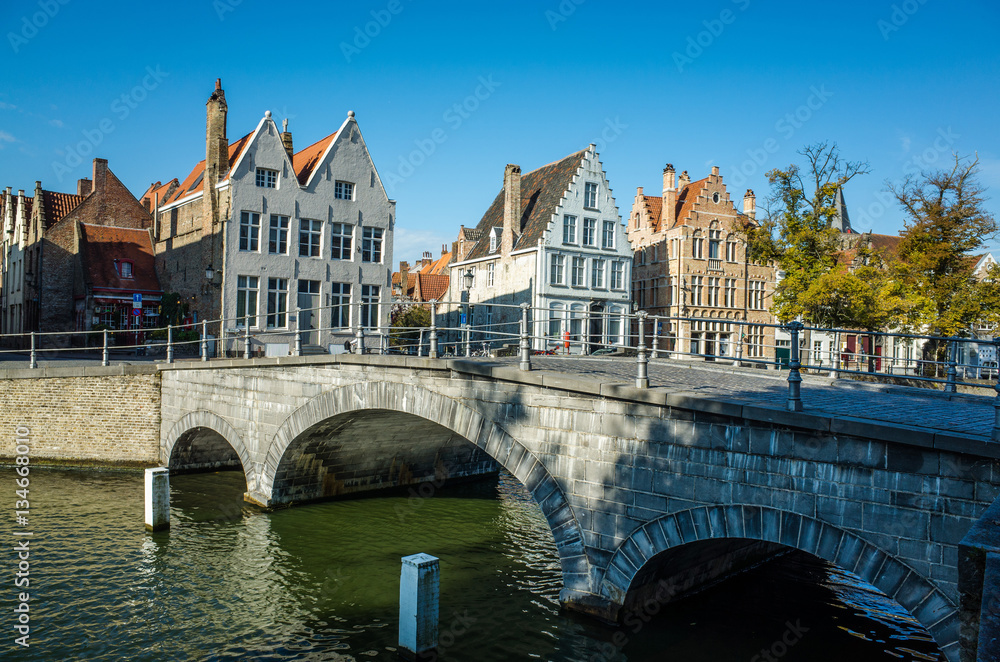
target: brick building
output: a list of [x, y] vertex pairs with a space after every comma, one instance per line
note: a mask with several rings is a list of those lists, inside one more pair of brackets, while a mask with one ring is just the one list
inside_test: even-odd
[[443, 245], [441, 257], [435, 260], [430, 252], [425, 252], [421, 260], [411, 267], [408, 262], [400, 261], [400, 271], [392, 273], [392, 287], [393, 297], [402, 300], [421, 302], [428, 302], [432, 300], [440, 300], [446, 295], [449, 287], [450, 262], [453, 254]]
[[672, 164], [663, 169], [662, 196], [646, 196], [642, 187], [637, 189], [626, 232], [634, 250], [633, 291], [637, 306], [655, 316], [702, 318], [698, 321], [661, 320], [658, 349], [708, 357], [723, 356], [753, 358], [773, 358], [774, 330], [760, 325], [773, 322], [769, 311], [775, 283], [774, 268], [751, 263], [737, 232], [738, 225], [755, 222], [755, 196], [749, 189], [744, 196], [742, 213], [733, 205], [717, 166], [713, 167], [709, 176], [693, 182], [684, 170], [678, 179]]
[[[230, 143], [227, 134], [227, 101], [219, 80], [207, 103], [206, 159], [197, 164], [183, 181], [155, 182], [140, 198], [154, 213], [153, 233], [157, 267], [164, 290], [179, 294], [196, 319], [227, 319], [225, 330], [233, 334], [248, 322], [254, 332], [267, 332], [266, 343], [292, 343], [297, 324], [305, 345], [341, 345], [359, 325], [365, 328], [383, 327], [387, 324], [395, 203], [387, 197], [352, 111], [338, 130], [296, 153], [286, 123], [280, 131], [268, 110], [253, 131]], [[325, 308], [297, 315], [296, 309]]]

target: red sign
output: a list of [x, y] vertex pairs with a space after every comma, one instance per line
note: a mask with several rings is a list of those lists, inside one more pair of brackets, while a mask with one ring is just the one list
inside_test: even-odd
[[142, 312], [143, 311], [139, 308], [136, 308], [132, 310], [132, 314], [136, 316], [140, 316]]

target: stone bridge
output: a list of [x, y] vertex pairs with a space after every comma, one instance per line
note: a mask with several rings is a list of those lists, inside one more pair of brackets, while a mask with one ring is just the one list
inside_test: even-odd
[[[247, 474], [247, 500], [269, 507], [363, 491], [476, 475], [504, 467], [529, 489], [550, 525], [561, 561], [563, 605], [611, 621], [652, 598], [661, 600], [791, 547], [852, 571], [896, 601], [925, 626], [950, 659], [959, 660], [960, 638], [968, 660], [975, 660], [986, 543], [970, 552], [959, 544], [1000, 492], [1000, 446], [988, 441], [994, 409], [986, 398], [950, 401], [901, 389], [897, 393], [808, 382], [804, 385], [805, 412], [784, 411], [785, 382], [776, 378], [651, 363], [651, 389], [628, 386], [634, 365], [611, 361], [543, 359], [528, 373], [506, 363], [343, 355], [160, 365], [160, 461], [174, 472], [237, 465]], [[959, 554], [973, 578], [959, 614]]]

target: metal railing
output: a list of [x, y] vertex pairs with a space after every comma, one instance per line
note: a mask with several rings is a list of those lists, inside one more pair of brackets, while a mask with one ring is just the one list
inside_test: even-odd
[[[130, 352], [138, 355], [163, 350], [166, 362], [173, 363], [177, 354], [186, 353], [205, 362], [215, 358], [260, 356], [264, 350], [302, 356], [305, 337], [332, 340], [324, 353], [340, 347], [352, 353], [399, 353], [438, 358], [477, 355], [517, 357], [520, 370], [531, 370], [533, 355], [591, 357], [609, 355], [635, 361], [635, 387], [649, 388], [649, 362], [662, 359], [730, 362], [735, 366], [788, 371], [786, 409], [803, 411], [803, 371], [829, 376], [921, 384], [953, 393], [960, 387], [995, 391], [993, 440], [1000, 441], [1000, 338], [949, 337], [804, 326], [801, 322], [774, 324], [734, 319], [650, 315], [644, 311], [598, 311], [534, 308], [527, 304], [491, 304], [445, 301], [417, 303], [395, 301], [328, 305], [141, 329], [104, 329], [91, 331], [0, 334], [0, 356], [28, 353], [29, 367], [36, 370], [40, 352], [54, 358], [66, 353], [99, 352], [101, 365], [109, 366], [112, 353]], [[406, 308], [416, 305], [429, 309], [429, 326], [386, 326], [391, 307]], [[813, 339], [814, 347], [801, 346], [806, 333]], [[309, 314], [309, 328], [300, 328], [304, 312]], [[474, 306], [481, 322], [474, 325], [470, 307]], [[349, 317], [351, 326], [333, 324]], [[990, 361], [979, 362], [978, 353], [986, 354]], [[362, 318], [377, 322], [368, 326], [360, 324]], [[905, 356], [896, 355], [902, 346]]]

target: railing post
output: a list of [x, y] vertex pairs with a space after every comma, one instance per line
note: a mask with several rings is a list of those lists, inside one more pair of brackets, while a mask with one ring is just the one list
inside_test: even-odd
[[731, 342], [733, 349], [732, 353], [733, 357], [732, 365], [737, 368], [740, 364], [740, 355], [742, 347], [742, 326], [741, 322], [737, 322], [736, 326], [735, 341]]
[[439, 357], [438, 350], [438, 346], [437, 325], [436, 321], [437, 313], [437, 301], [435, 300], [430, 301], [431, 307], [429, 341], [429, 358], [435, 359]]
[[108, 330], [104, 328], [103, 333], [103, 343], [102, 362], [102, 366], [109, 366], [109, 339]]
[[359, 355], [363, 355], [364, 351], [364, 337], [363, 328], [359, 319], [355, 335], [356, 339], [355, 344], [355, 349], [354, 353]]
[[470, 326], [468, 322], [464, 325], [465, 349], [465, 357], [471, 357], [471, 331]]
[[30, 347], [30, 369], [36, 369], [37, 367], [36, 334], [33, 330], [30, 335], [31, 346]]
[[659, 344], [660, 340], [659, 329], [659, 323], [658, 319], [655, 315], [652, 317], [653, 325], [653, 333], [650, 358], [654, 359], [659, 357]]
[[294, 344], [293, 355], [296, 356], [301, 356], [301, 332], [300, 317], [301, 311], [297, 304], [295, 310]]
[[841, 333], [839, 330], [835, 332], [834, 346], [833, 348], [834, 356], [832, 357], [834, 369], [831, 377], [835, 379], [839, 378], [839, 374], [841, 369], [841, 352], [840, 347]]
[[801, 396], [801, 386], [802, 378], [800, 372], [799, 334], [804, 327], [803, 323], [796, 320], [788, 324], [786, 328], [790, 331], [791, 339], [791, 346], [788, 381], [788, 391], [787, 410], [796, 412], [802, 411], [803, 407]]
[[208, 361], [208, 352], [207, 329], [207, 320], [202, 320], [202, 338], [200, 350], [201, 356], [201, 361]]
[[244, 359], [250, 359], [251, 355], [250, 338], [250, 332], [249, 315], [246, 315], [244, 319], [245, 320], [244, 329]]
[[167, 363], [173, 363], [174, 359], [173, 339], [173, 332], [172, 334], [173, 325], [168, 325], [167, 330], [167, 337], [166, 360]]
[[641, 310], [637, 313], [638, 323], [637, 371], [636, 388], [648, 388], [649, 384], [648, 375], [648, 358], [646, 353], [645, 336], [645, 331], [644, 327], [647, 317], [646, 311]]
[[[992, 432], [992, 440], [995, 442], [1000, 442], [1000, 367], [998, 367], [997, 374], [997, 382], [994, 387], [997, 395], [994, 399], [994, 407], [995, 413], [994, 424]], [[995, 352], [1000, 352], [1000, 337], [994, 337], [992, 342], [994, 346]], [[997, 365], [1000, 366], [1000, 361]]]
[[519, 368], [523, 371], [531, 371], [531, 353], [529, 335], [529, 304], [525, 302], [521, 304], [522, 313], [521, 320], [520, 357]]
[[946, 393], [957, 393], [957, 388], [956, 382], [957, 380], [957, 363], [956, 358], [957, 344], [954, 340], [950, 340], [948, 347], [948, 356], [947, 381], [944, 389]]

